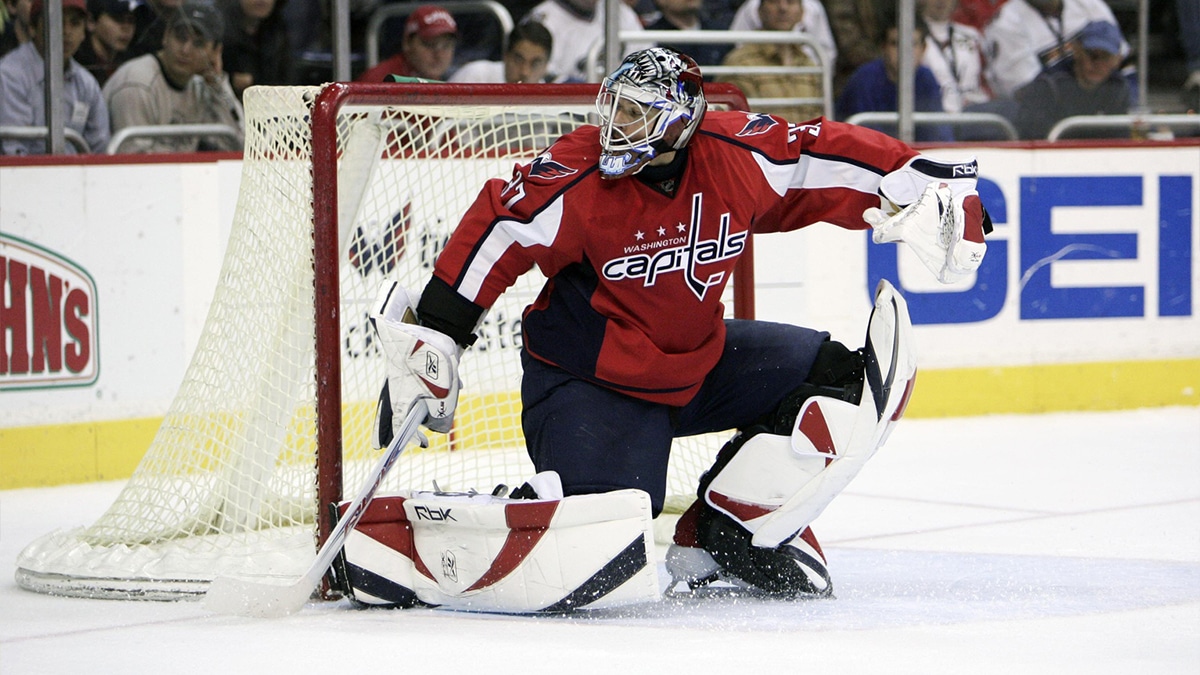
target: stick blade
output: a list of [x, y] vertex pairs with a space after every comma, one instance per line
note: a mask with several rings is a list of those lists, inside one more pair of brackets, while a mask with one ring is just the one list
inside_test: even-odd
[[280, 618], [294, 613], [300, 610], [312, 595], [313, 586], [303, 579], [296, 583], [285, 585], [268, 584], [225, 577], [219, 577], [211, 583], [203, 602], [204, 608], [213, 613], [258, 618]]

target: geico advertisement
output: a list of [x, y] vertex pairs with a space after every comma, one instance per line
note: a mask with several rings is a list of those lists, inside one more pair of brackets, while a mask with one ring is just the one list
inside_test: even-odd
[[1149, 148], [1009, 149], [933, 149], [928, 153], [957, 160], [966, 154], [979, 158], [979, 192], [995, 226], [987, 241], [987, 253], [976, 275], [959, 283], [942, 286], [904, 245], [871, 243], [869, 232], [851, 233], [825, 224], [799, 232], [755, 238], [758, 316], [826, 329], [848, 344], [861, 343], [872, 291], [881, 277], [891, 280], [906, 296], [917, 333], [920, 361], [927, 368], [1041, 364], [1196, 357], [1200, 352], [1200, 321], [1196, 314], [1200, 148], [1193, 145]]
[[[1193, 297], [1196, 228], [1197, 152], [1153, 152], [1153, 161], [1132, 153], [1121, 153], [1119, 162], [1111, 150], [1079, 150], [1057, 158], [1054, 153], [980, 153], [979, 193], [996, 226], [982, 265], [968, 287], [932, 292], [908, 291], [907, 296], [915, 324], [973, 323], [995, 319], [1005, 312], [1023, 322], [1068, 319], [1190, 317], [1194, 314]], [[898, 279], [897, 255], [892, 247], [868, 247], [869, 280]], [[1184, 161], [1170, 161], [1174, 154]]]

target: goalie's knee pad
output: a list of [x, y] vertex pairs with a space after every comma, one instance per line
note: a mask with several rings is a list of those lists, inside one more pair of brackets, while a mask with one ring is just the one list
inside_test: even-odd
[[817, 393], [802, 401], [788, 435], [767, 433], [747, 438], [708, 480], [700, 496], [712, 506], [743, 523], [753, 534], [754, 545], [772, 548], [790, 539], [816, 519], [834, 497], [844, 489], [887, 438], [894, 424], [904, 413], [916, 372], [911, 323], [904, 298], [884, 279], [877, 288], [875, 308], [870, 318], [863, 353], [863, 384], [856, 400]]

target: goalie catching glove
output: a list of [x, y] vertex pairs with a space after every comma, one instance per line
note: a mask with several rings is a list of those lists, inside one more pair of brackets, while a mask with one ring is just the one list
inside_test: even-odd
[[381, 287], [371, 318], [387, 362], [387, 377], [380, 396], [373, 435], [374, 444], [378, 449], [387, 446], [413, 405], [426, 406], [426, 417], [423, 424], [432, 431], [448, 433], [452, 425], [460, 387], [458, 368], [461, 351], [452, 338], [438, 331], [418, 325], [415, 309], [418, 300], [408, 290], [394, 282], [387, 282]]
[[[991, 231], [991, 222], [975, 189], [975, 162], [946, 166], [925, 159], [914, 161], [902, 169], [887, 175], [881, 184], [882, 208], [867, 209], [863, 214], [864, 220], [872, 226], [874, 243], [905, 242], [942, 284], [961, 280], [977, 270], [986, 252], [984, 235]], [[956, 178], [938, 178], [945, 171]], [[903, 209], [897, 204], [908, 204]]]

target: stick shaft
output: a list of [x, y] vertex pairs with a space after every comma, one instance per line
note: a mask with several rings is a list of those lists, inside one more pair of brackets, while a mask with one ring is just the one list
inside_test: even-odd
[[423, 404], [418, 403], [411, 408], [400, 430], [374, 468], [358, 494], [334, 527], [310, 568], [303, 578], [310, 582], [310, 587], [315, 587], [332, 563], [349, 533], [357, 524], [390, 469], [416, 434], [420, 422], [424, 420], [426, 411]]
[[356, 526], [387, 473], [417, 433], [419, 424], [424, 420], [427, 411], [424, 405], [418, 402], [410, 410], [401, 428], [371, 472], [365, 483], [344, 515], [335, 526], [306, 573], [291, 584], [281, 585], [248, 581], [226, 577], [216, 578], [210, 586], [204, 601], [206, 609], [221, 614], [234, 614], [264, 618], [286, 616], [302, 608], [342, 547], [350, 531]]

